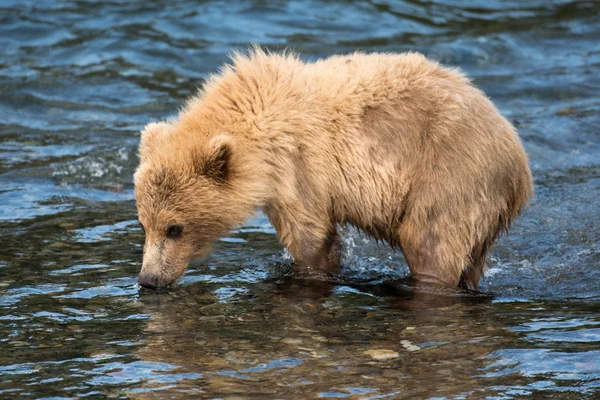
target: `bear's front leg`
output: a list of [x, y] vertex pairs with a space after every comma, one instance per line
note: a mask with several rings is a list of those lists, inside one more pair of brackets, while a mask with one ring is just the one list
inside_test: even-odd
[[339, 274], [341, 269], [339, 250], [339, 238], [335, 232], [325, 234], [328, 236], [315, 235], [315, 231], [304, 230], [300, 229], [296, 238], [284, 244], [294, 258], [296, 273], [301, 276], [324, 275], [329, 276]]
[[287, 248], [294, 259], [297, 271], [301, 275], [323, 274], [330, 275], [338, 274], [341, 268], [340, 257], [341, 242], [333, 224], [320, 222], [329, 220], [329, 218], [318, 218], [314, 214], [300, 211], [294, 212], [282, 212], [280, 208], [266, 206], [263, 210], [275, 228], [283, 245]]

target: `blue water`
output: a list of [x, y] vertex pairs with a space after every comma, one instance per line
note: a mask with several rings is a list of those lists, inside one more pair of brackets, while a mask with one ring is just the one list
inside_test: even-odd
[[[432, 1], [364, 2], [282, 1], [223, 2], [3, 0], [0, 4], [0, 369], [0, 398], [344, 398], [598, 398], [600, 391], [600, 1]], [[140, 130], [147, 122], [172, 117], [190, 94], [236, 50], [244, 50], [253, 42], [271, 49], [293, 48], [307, 60], [349, 51], [416, 51], [465, 70], [518, 129], [529, 154], [536, 187], [536, 199], [493, 252], [481, 289], [494, 296], [466, 297], [416, 292], [404, 284], [408, 272], [403, 257], [351, 230], [345, 230], [344, 281], [327, 293], [317, 284], [289, 278], [289, 260], [264, 216], [258, 215], [219, 243], [210, 260], [191, 266], [180, 285], [162, 292], [139, 291], [136, 282], [142, 255], [143, 235], [138, 226], [132, 186]], [[371, 358], [369, 350], [385, 350], [394, 356], [386, 360]]]

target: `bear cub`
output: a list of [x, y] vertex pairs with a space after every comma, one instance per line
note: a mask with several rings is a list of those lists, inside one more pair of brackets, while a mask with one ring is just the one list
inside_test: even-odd
[[207, 255], [213, 243], [260, 208], [267, 216], [301, 271], [334, 274], [340, 271], [340, 243], [336, 227], [348, 223], [402, 251], [414, 279], [432, 284], [477, 289], [491, 245], [515, 218], [534, 192], [526, 153], [513, 126], [501, 116], [492, 102], [457, 69], [447, 68], [416, 53], [394, 54], [355, 54], [331, 57], [307, 64], [291, 54], [269, 54], [257, 48], [246, 55], [238, 55], [216, 75], [211, 77], [197, 96], [189, 100], [175, 121], [148, 124], [143, 131], [139, 150], [140, 164], [134, 176], [136, 204], [145, 236], [144, 257], [138, 283], [152, 288], [174, 284], [184, 273], [190, 260]]

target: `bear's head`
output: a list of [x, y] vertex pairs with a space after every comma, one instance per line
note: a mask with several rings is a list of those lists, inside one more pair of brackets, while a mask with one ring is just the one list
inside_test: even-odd
[[201, 133], [190, 135], [180, 131], [174, 124], [162, 122], [149, 124], [142, 132], [140, 147], [140, 164], [134, 176], [135, 195], [140, 224], [145, 233], [143, 263], [138, 282], [143, 286], [151, 288], [172, 285], [182, 277], [190, 260], [207, 256], [214, 242], [247, 217], [248, 211], [238, 185], [234, 185], [236, 174], [235, 140], [231, 135], [220, 133], [210, 135]]

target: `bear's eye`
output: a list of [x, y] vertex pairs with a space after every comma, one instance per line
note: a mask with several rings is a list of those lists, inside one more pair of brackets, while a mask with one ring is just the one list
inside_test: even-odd
[[180, 225], [172, 225], [168, 227], [167, 232], [167, 238], [174, 239], [181, 237], [183, 229], [184, 228]]
[[146, 233], [145, 231], [145, 227], [144, 226], [140, 221], [139, 224], [144, 234]]

